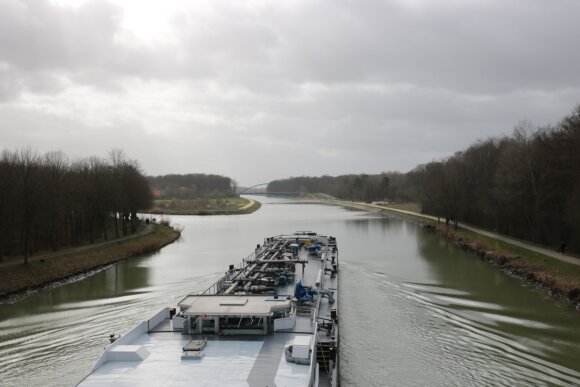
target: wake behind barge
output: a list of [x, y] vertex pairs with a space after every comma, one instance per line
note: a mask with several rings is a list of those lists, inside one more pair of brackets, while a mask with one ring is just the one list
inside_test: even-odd
[[203, 386], [248, 386], [252, 387], [277, 386], [338, 386], [339, 340], [337, 302], [338, 251], [335, 238], [309, 232], [298, 232], [293, 234], [267, 238], [239, 266], [230, 265], [229, 270], [215, 283], [203, 293], [188, 296], [178, 303], [178, 310], [167, 307], [116, 340], [113, 336], [109, 345], [94, 366], [90, 374], [80, 382], [80, 386], [124, 385]]

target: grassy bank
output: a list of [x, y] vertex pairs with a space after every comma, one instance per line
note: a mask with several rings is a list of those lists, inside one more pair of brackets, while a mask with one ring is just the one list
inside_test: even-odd
[[224, 215], [247, 214], [258, 210], [261, 206], [259, 202], [244, 198], [236, 197], [231, 198], [215, 199], [163, 199], [154, 201], [154, 206], [149, 212], [153, 214], [182, 215]]
[[421, 222], [452, 243], [465, 250], [475, 253], [481, 258], [498, 267], [508, 274], [515, 276], [532, 283], [545, 290], [550, 294], [563, 301], [575, 305], [580, 309], [580, 266], [560, 261], [551, 257], [472, 231], [460, 228], [456, 229], [437, 222], [434, 218], [420, 214], [420, 207], [416, 204], [399, 204], [380, 206], [362, 203], [345, 202], [333, 200], [328, 202], [335, 204], [373, 211], [382, 208], [382, 212], [392, 210], [394, 214], [412, 219]]
[[406, 211], [414, 212], [418, 214], [422, 213], [421, 212], [421, 204], [419, 203], [391, 203], [386, 205], [385, 206], [385, 207], [390, 208]]
[[155, 224], [152, 232], [137, 238], [84, 250], [78, 253], [70, 254], [63, 252], [62, 256], [40, 261], [33, 261], [26, 265], [13, 265], [0, 268], [0, 298], [5, 298], [10, 295], [21, 293], [46, 286], [55, 282], [62, 281], [98, 268], [129, 258], [156, 251], [180, 237], [180, 231], [176, 230], [165, 224]]
[[476, 253], [480, 257], [499, 267], [510, 274], [515, 275], [549, 290], [552, 294], [565, 301], [576, 304], [580, 304], [580, 266], [569, 264], [535, 252], [464, 229], [455, 229], [442, 224], [433, 226], [435, 231], [463, 249]]

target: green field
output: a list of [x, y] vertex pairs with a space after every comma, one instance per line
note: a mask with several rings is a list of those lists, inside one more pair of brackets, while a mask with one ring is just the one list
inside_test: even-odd
[[149, 212], [159, 214], [182, 215], [199, 215], [232, 214], [250, 213], [258, 209], [260, 205], [256, 202], [245, 198], [235, 197], [230, 198], [210, 199], [203, 198], [195, 199], [162, 199], [154, 201], [154, 206]]

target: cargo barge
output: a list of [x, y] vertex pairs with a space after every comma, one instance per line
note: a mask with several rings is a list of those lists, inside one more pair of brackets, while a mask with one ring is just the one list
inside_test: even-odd
[[78, 385], [83, 386], [122, 385], [149, 385], [178, 386], [182, 385], [271, 387], [276, 386], [335, 387], [339, 385], [338, 266], [338, 250], [335, 238], [311, 232], [298, 232], [291, 234], [266, 238], [250, 255], [237, 265], [231, 265], [221, 278], [201, 294], [189, 294], [174, 307], [165, 308], [120, 337], [110, 336], [110, 343], [97, 361], [92, 370]]

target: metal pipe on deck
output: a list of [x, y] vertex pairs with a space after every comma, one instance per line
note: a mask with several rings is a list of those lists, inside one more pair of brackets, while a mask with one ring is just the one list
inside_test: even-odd
[[[242, 275], [247, 272], [252, 273], [252, 272], [258, 265], [257, 263], [253, 263], [242, 270], [238, 275]], [[240, 281], [236, 281], [223, 293], [226, 294], [231, 294], [236, 288], [240, 286]]]
[[257, 262], [262, 263], [279, 263], [277, 264], [284, 263], [297, 263], [304, 264], [308, 262], [309, 261], [297, 259], [290, 259], [288, 260], [261, 260]]
[[[251, 280], [244, 285], [244, 290], [247, 291], [248, 291], [252, 283], [252, 281], [256, 280], [260, 275], [260, 272], [258, 271], [251, 279]], [[260, 270], [264, 270], [267, 268], [268, 264], [266, 263], [264, 264], [263, 264]]]
[[328, 298], [330, 304], [334, 303], [334, 301], [333, 292], [330, 291], [326, 289], [321, 289], [317, 291], [320, 296]]
[[318, 273], [317, 279], [315, 285], [317, 287], [321, 287], [323, 272], [321, 268]]
[[239, 283], [240, 282], [236, 281], [223, 293], [226, 294], [231, 294], [238, 286]]

